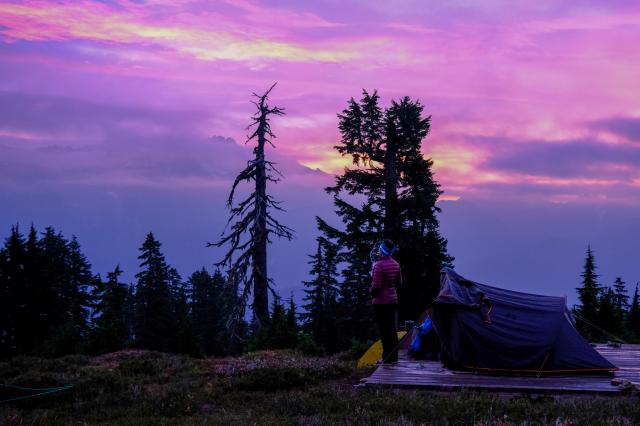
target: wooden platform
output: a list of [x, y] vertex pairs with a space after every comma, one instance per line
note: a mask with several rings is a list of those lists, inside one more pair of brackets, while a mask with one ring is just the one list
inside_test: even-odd
[[[363, 385], [382, 385], [398, 387], [419, 388], [438, 390], [480, 389], [505, 392], [543, 394], [576, 393], [619, 395], [624, 393], [610, 383], [613, 376], [586, 376], [582, 375], [537, 377], [523, 376], [487, 375], [471, 372], [456, 372], [443, 368], [439, 362], [415, 360], [408, 358], [405, 351], [400, 353], [399, 364], [391, 366], [383, 365], [378, 367], [371, 376], [363, 380]], [[595, 349], [620, 369], [614, 376], [640, 383], [640, 345], [623, 345], [619, 348], [600, 345]]]

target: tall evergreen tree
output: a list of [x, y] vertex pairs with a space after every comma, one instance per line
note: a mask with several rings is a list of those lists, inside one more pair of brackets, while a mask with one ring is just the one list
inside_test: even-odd
[[[15, 313], [15, 347], [18, 352], [24, 354], [39, 354], [42, 349], [42, 342], [49, 337], [51, 324], [50, 313], [51, 305], [56, 303], [55, 298], [56, 294], [51, 287], [52, 280], [48, 276], [53, 272], [53, 268], [48, 268], [42, 243], [33, 225], [30, 228], [29, 235], [25, 246], [16, 225], [10, 237], [7, 248], [10, 261], [8, 271], [10, 279], [16, 287], [14, 294], [16, 306]], [[22, 269], [19, 271], [15, 270], [16, 266]], [[53, 252], [46, 254], [53, 257]]]
[[615, 297], [614, 291], [611, 288], [607, 287], [601, 289], [598, 305], [598, 310], [596, 324], [605, 331], [596, 334], [600, 340], [610, 340], [611, 337], [620, 335], [622, 326], [618, 321], [617, 314], [614, 301]]
[[193, 328], [192, 318], [190, 310], [190, 303], [191, 289], [189, 280], [185, 283], [178, 272], [175, 268], [169, 268], [168, 274], [169, 286], [171, 296], [173, 315], [175, 323], [175, 334], [172, 346], [173, 351], [179, 353], [196, 354], [198, 351], [196, 339]]
[[[420, 153], [420, 145], [418, 139], [423, 133], [416, 132], [412, 137], [414, 141], [400, 162], [402, 172], [400, 182], [402, 190], [399, 195], [400, 223], [404, 225], [399, 230], [399, 243], [401, 248], [396, 257], [403, 267], [404, 285], [398, 290], [400, 301], [399, 318], [415, 320], [434, 299], [438, 295], [440, 272], [443, 266], [450, 266], [454, 258], [448, 254], [447, 241], [440, 233], [438, 215], [440, 209], [436, 203], [442, 192], [435, 180], [431, 170], [433, 163], [431, 159], [425, 159]], [[422, 110], [422, 105], [413, 105], [406, 99], [397, 107], [400, 121], [417, 122]], [[429, 122], [424, 123], [426, 134], [430, 128]], [[408, 130], [402, 134], [412, 134]], [[410, 119], [402, 118], [409, 115]]]
[[288, 329], [292, 330], [292, 334], [295, 335], [295, 344], [298, 340], [299, 329], [299, 325], [297, 319], [298, 318], [297, 307], [294, 300], [293, 293], [292, 293], [288, 301], [288, 306], [285, 319]]
[[6, 255], [3, 247], [0, 251], [0, 359], [2, 359], [9, 356], [13, 348], [13, 343], [12, 339], [15, 333], [12, 326], [12, 303], [14, 300], [9, 283], [5, 276]]
[[616, 326], [618, 335], [623, 335], [625, 332], [625, 322], [629, 306], [628, 300], [629, 300], [626, 284], [621, 277], [617, 277], [614, 283], [613, 292], [613, 302]]
[[76, 236], [74, 235], [67, 245], [67, 263], [69, 270], [69, 277], [66, 300], [68, 301], [68, 311], [65, 313], [72, 330], [72, 335], [68, 337], [73, 339], [76, 343], [74, 352], [80, 352], [79, 345], [85, 346], [88, 337], [89, 329], [88, 310], [91, 300], [90, 294], [92, 289], [96, 284], [96, 279], [91, 270], [91, 266], [86, 257], [82, 252]]
[[638, 289], [638, 284], [636, 284], [635, 290], [629, 310], [626, 323], [628, 331], [633, 340], [640, 340], [640, 301]]
[[161, 246], [160, 242], [156, 240], [152, 233], [149, 233], [140, 249], [141, 254], [139, 256], [141, 271], [136, 274], [137, 281], [135, 297], [134, 338], [137, 347], [168, 352], [172, 349], [176, 328], [175, 320], [169, 283], [169, 268], [160, 250]]
[[[234, 222], [229, 233], [225, 235], [217, 242], [209, 245], [221, 246], [230, 243], [230, 248], [218, 266], [227, 266], [229, 285], [240, 291], [241, 297], [232, 317], [237, 321], [242, 318], [251, 292], [253, 292], [253, 316], [254, 332], [258, 333], [269, 318], [268, 291], [272, 290], [267, 270], [267, 249], [270, 234], [289, 239], [293, 236], [290, 228], [279, 223], [272, 214], [272, 210], [282, 210], [280, 203], [274, 200], [267, 192], [267, 182], [277, 182], [280, 174], [273, 163], [265, 159], [265, 147], [267, 143], [274, 147], [272, 140], [275, 136], [272, 132], [270, 123], [271, 115], [279, 116], [285, 114], [282, 108], [269, 106], [267, 100], [275, 84], [262, 95], [253, 95], [258, 99], [254, 103], [257, 109], [249, 128], [256, 128], [246, 141], [257, 140], [253, 151], [254, 157], [235, 179], [227, 203], [232, 212], [227, 224]], [[235, 205], [235, 194], [238, 184], [243, 181], [254, 181], [255, 185], [254, 190], [248, 197]]]
[[131, 321], [128, 308], [130, 294], [128, 286], [118, 281], [122, 271], [118, 265], [113, 271], [107, 274], [107, 281], [99, 283], [94, 292], [95, 305], [93, 315], [93, 324], [90, 341], [90, 348], [93, 353], [105, 353], [120, 350], [128, 344], [130, 339], [130, 330], [129, 325]]
[[42, 337], [38, 338], [38, 351], [48, 355], [52, 355], [62, 350], [60, 346], [65, 344], [66, 337], [74, 332], [69, 327], [68, 314], [69, 306], [63, 302], [67, 294], [65, 283], [69, 278], [66, 269], [66, 262], [65, 257], [67, 245], [67, 241], [51, 227], [46, 227], [39, 241], [39, 245], [41, 252], [41, 260], [40, 267], [42, 272], [41, 281], [35, 284], [36, 290], [41, 292], [35, 301], [35, 311], [39, 318], [37, 332]]
[[[580, 303], [576, 310], [580, 317], [590, 322], [597, 322], [599, 318], [598, 311], [598, 307], [601, 291], [601, 287], [597, 280], [598, 278], [594, 256], [591, 248], [589, 244], [587, 250], [583, 273], [581, 274], [582, 278], [582, 286], [577, 289]], [[594, 336], [594, 330], [584, 321], [578, 321], [577, 326], [580, 331], [585, 337], [590, 338]]]
[[136, 315], [136, 285], [132, 284], [127, 284], [127, 295], [125, 307], [125, 317], [127, 321], [127, 327], [128, 345], [133, 345], [135, 341]]
[[589, 244], [587, 250], [583, 273], [581, 274], [582, 278], [582, 286], [577, 288], [580, 304], [578, 309], [581, 316], [591, 321], [595, 321], [597, 317], [598, 305], [598, 300], [601, 291], [601, 287], [597, 281], [598, 277], [593, 252]]
[[292, 348], [297, 345], [299, 337], [299, 332], [296, 320], [296, 309], [292, 299], [290, 300], [288, 310], [284, 305], [278, 296], [275, 296], [272, 304], [270, 317], [268, 322], [264, 328], [258, 333], [254, 335], [255, 345], [257, 349], [279, 349]]
[[353, 167], [346, 168], [342, 175], [336, 176], [335, 185], [325, 189], [333, 198], [337, 213], [341, 220], [343, 230], [331, 226], [321, 218], [317, 218], [318, 228], [325, 237], [340, 247], [339, 260], [344, 264], [338, 299], [339, 305], [338, 326], [341, 331], [341, 346], [346, 347], [352, 339], [365, 340], [372, 338], [376, 333], [368, 291], [371, 267], [369, 255], [372, 245], [384, 235], [384, 212], [385, 188], [385, 174], [384, 167], [385, 153], [382, 147], [384, 136], [384, 113], [379, 105], [379, 97], [377, 92], [370, 94], [364, 90], [360, 103], [351, 98], [346, 109], [338, 115], [341, 138], [340, 143], [334, 147], [342, 156], [351, 156]]
[[49, 283], [45, 276], [46, 271], [44, 267], [45, 261], [38, 236], [38, 232], [32, 223], [27, 239], [24, 270], [25, 276], [24, 288], [21, 293], [20, 312], [17, 318], [18, 323], [16, 329], [19, 340], [18, 346], [22, 353], [30, 353], [35, 350], [37, 343], [42, 341], [46, 337], [47, 321], [43, 314], [51, 300], [52, 294], [49, 287]]
[[46, 337], [40, 346], [40, 351], [47, 355], [58, 355], [83, 352], [87, 341], [89, 297], [90, 289], [95, 283], [95, 278], [91, 272], [91, 266], [82, 252], [75, 236], [68, 242], [62, 235], [49, 226], [44, 232], [39, 242], [42, 251], [41, 266], [44, 273], [42, 282], [39, 286], [43, 293], [39, 299], [37, 309], [40, 314], [41, 326], [45, 331]]
[[304, 330], [312, 337], [315, 342], [330, 353], [337, 351], [339, 347], [338, 329], [335, 320], [338, 316], [337, 293], [338, 279], [337, 267], [338, 261], [338, 247], [323, 237], [318, 237], [317, 242], [317, 252], [310, 259], [312, 281], [304, 281], [306, 296], [302, 299], [308, 303], [303, 306], [305, 312], [301, 315]]
[[10, 236], [5, 240], [4, 248], [0, 252], [0, 290], [1, 294], [0, 307], [0, 350], [3, 357], [18, 353], [23, 353], [31, 349], [31, 341], [21, 331], [25, 330], [29, 320], [27, 300], [28, 292], [26, 287], [25, 266], [26, 251], [24, 238], [17, 225], [11, 228]]
[[371, 280], [371, 264], [369, 258], [372, 242], [376, 240], [374, 228], [378, 225], [375, 221], [376, 216], [370, 207], [364, 206], [359, 209], [342, 200], [333, 198], [344, 223], [344, 232], [328, 225], [323, 219], [317, 218], [319, 229], [327, 238], [341, 248], [337, 258], [343, 266], [341, 273], [342, 278], [338, 288], [338, 315], [336, 320], [340, 333], [339, 344], [341, 348], [347, 347], [352, 340], [364, 341], [376, 337], [376, 325], [372, 318], [373, 312], [371, 304], [371, 298], [368, 291]]
[[192, 291], [191, 309], [194, 332], [197, 344], [201, 352], [208, 355], [215, 355], [220, 356], [228, 353], [224, 324], [229, 307], [225, 305], [223, 296], [224, 286], [224, 278], [218, 270], [211, 276], [204, 268], [191, 274], [189, 281]]
[[446, 241], [440, 234], [436, 202], [442, 193], [431, 172], [432, 161], [424, 158], [421, 152], [422, 143], [430, 130], [430, 116], [424, 116], [422, 104], [407, 97], [392, 102], [391, 106], [383, 111], [380, 107], [378, 94], [364, 91], [360, 103], [351, 98], [346, 109], [338, 116], [341, 140], [336, 149], [344, 156], [351, 156], [353, 166], [337, 177], [335, 185], [326, 189], [333, 195], [337, 213], [343, 223], [343, 229], [330, 226], [326, 221], [318, 220], [320, 230], [341, 247], [341, 259], [345, 261], [339, 302], [345, 309], [344, 323], [340, 328], [347, 328], [354, 337], [361, 338], [373, 335], [368, 304], [371, 263], [369, 254], [374, 243], [384, 237], [393, 239], [400, 249], [398, 257], [405, 273], [405, 288], [400, 301], [400, 317], [406, 319], [415, 319], [428, 305], [437, 293], [440, 269], [454, 260], [447, 253]]

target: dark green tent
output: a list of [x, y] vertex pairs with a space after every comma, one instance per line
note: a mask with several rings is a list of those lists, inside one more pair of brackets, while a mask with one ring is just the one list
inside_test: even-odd
[[572, 316], [566, 305], [566, 298], [530, 294], [497, 288], [472, 281], [461, 276], [451, 269], [446, 268], [441, 271], [440, 293], [433, 303], [433, 324], [441, 343], [441, 359], [447, 368], [494, 372], [506, 372], [530, 374], [553, 373], [609, 373], [618, 369], [595, 350], [576, 330]]

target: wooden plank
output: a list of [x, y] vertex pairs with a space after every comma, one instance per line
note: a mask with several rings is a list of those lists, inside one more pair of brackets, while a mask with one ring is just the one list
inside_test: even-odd
[[[479, 374], [475, 372], [456, 372], [443, 368], [440, 362], [414, 360], [406, 357], [406, 351], [402, 351], [399, 355], [399, 363], [394, 366], [380, 366], [367, 378], [362, 381], [367, 385], [378, 385], [402, 387], [423, 388], [438, 390], [483, 389], [494, 391], [518, 392], [555, 393], [587, 393], [616, 395], [623, 394], [617, 387], [611, 385], [611, 376], [587, 376], [575, 375], [557, 376], [495, 375]], [[595, 349], [621, 369], [614, 376], [640, 383], [640, 345], [624, 345], [619, 348], [611, 347], [604, 345], [596, 345]]]

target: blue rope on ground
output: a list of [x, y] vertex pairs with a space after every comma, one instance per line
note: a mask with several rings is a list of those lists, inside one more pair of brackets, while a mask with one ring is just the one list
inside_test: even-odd
[[42, 388], [31, 388], [13, 385], [1, 384], [0, 383], [0, 387], [9, 388], [18, 390], [31, 391], [38, 392], [34, 394], [3, 400], [0, 400], [0, 404], [26, 399], [38, 396], [60, 392], [71, 389], [74, 385], [68, 385], [56, 387]]

